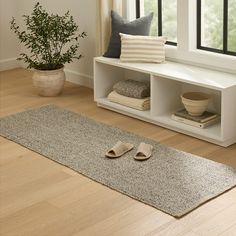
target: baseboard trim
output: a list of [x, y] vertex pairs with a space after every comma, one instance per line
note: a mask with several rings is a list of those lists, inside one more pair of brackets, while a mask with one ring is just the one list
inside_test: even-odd
[[[66, 80], [73, 83], [84, 86], [89, 88], [93, 88], [93, 77], [89, 75], [82, 73], [74, 71], [67, 69], [65, 69], [66, 76]], [[0, 71], [8, 70], [20, 67], [25, 68], [26, 68], [26, 65], [17, 61], [17, 58], [8, 58], [10, 59], [0, 60]]]
[[73, 83], [84, 86], [89, 88], [93, 88], [93, 77], [89, 75], [74, 71], [67, 69], [65, 69], [66, 76], [66, 80]]
[[17, 58], [7, 58], [9, 59], [0, 60], [0, 71], [8, 70], [20, 67], [20, 65], [18, 61], [17, 62]]

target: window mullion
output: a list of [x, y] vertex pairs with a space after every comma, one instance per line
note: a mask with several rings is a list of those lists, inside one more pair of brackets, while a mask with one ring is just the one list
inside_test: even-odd
[[227, 53], [228, 49], [227, 51], [228, 45], [228, 0], [224, 0], [223, 13], [223, 52], [226, 53]]
[[140, 0], [136, 0], [136, 18], [140, 18]]
[[158, 35], [161, 36], [162, 36], [162, 0], [158, 0]]
[[196, 25], [197, 29], [197, 47], [198, 49], [201, 48], [201, 27], [202, 23], [201, 10], [202, 12], [201, 7], [202, 7], [201, 4], [201, 0], [199, 1], [197, 1], [197, 27]]

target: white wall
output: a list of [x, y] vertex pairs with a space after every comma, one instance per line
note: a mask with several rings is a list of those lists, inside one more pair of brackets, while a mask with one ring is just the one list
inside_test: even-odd
[[17, 0], [0, 0], [0, 71], [13, 68], [18, 67], [18, 63], [16, 60], [19, 50], [19, 45], [17, 40], [15, 36], [11, 30], [10, 29], [10, 21], [12, 18], [12, 16], [17, 16]]
[[[84, 57], [78, 61], [79, 60], [74, 60], [74, 62], [66, 65], [66, 69], [67, 79], [76, 83], [82, 84], [91, 87], [93, 82], [92, 83], [93, 73], [93, 58], [96, 52], [96, 1], [94, 0], [39, 0], [42, 5], [48, 12], [53, 13], [64, 14], [68, 9], [72, 15], [79, 26], [80, 32], [86, 31], [88, 36], [80, 40], [80, 47], [78, 53], [83, 55]], [[23, 26], [23, 22], [21, 17], [24, 13], [27, 15], [31, 13], [34, 6], [38, 0], [4, 0], [0, 0], [1, 4], [1, 15], [4, 22], [9, 21], [12, 15], [16, 15], [17, 21], [22, 28]], [[21, 52], [25, 51], [23, 45], [18, 46], [16, 42], [16, 36], [11, 32], [7, 28], [6, 24], [1, 24], [1, 42], [3, 40], [3, 48], [5, 48], [1, 57], [1, 60], [6, 60], [7, 58], [16, 57], [18, 54], [18, 47]], [[2, 32], [6, 31], [8, 33], [2, 38]], [[5, 5], [7, 5], [10, 10], [6, 12]], [[7, 50], [11, 48], [11, 52]]]

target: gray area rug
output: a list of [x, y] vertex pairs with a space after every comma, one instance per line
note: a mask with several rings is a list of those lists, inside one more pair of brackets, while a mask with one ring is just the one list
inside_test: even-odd
[[[221, 164], [159, 144], [154, 141], [122, 130], [117, 128], [100, 123], [75, 113], [60, 108], [54, 105], [48, 105], [43, 107], [27, 111], [6, 117], [0, 119], [1, 124], [0, 135], [47, 157], [57, 162], [69, 167], [90, 178], [109, 187], [154, 207], [176, 217], [180, 217], [191, 211], [208, 200], [228, 190], [236, 185], [236, 170], [228, 166]], [[136, 148], [122, 157], [115, 159], [108, 159], [103, 154], [119, 140], [134, 144]], [[140, 142], [147, 142], [154, 146], [153, 156], [148, 160], [143, 162], [135, 161], [133, 158]]]

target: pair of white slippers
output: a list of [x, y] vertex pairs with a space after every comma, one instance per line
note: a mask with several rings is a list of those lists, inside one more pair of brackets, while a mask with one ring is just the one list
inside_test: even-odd
[[[118, 141], [110, 150], [105, 153], [106, 157], [111, 158], [115, 158], [120, 157], [126, 153], [130, 151], [134, 148], [134, 145], [129, 143], [125, 143], [120, 141]], [[141, 142], [137, 150], [137, 152], [135, 156], [134, 155], [134, 159], [139, 160], [146, 160], [150, 158], [152, 154], [153, 147], [152, 145]]]

